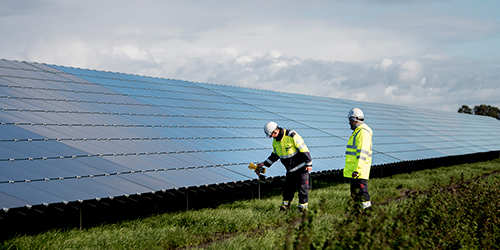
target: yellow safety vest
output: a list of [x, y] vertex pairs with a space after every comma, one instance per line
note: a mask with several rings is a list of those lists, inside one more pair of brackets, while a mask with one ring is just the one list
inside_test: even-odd
[[305, 166], [312, 166], [312, 161], [309, 150], [305, 143], [303, 139], [299, 134], [292, 130], [281, 129], [283, 130], [283, 137], [279, 140], [274, 139], [272, 144], [273, 148], [273, 152], [265, 162], [265, 166], [269, 167], [276, 161], [280, 159], [282, 163], [288, 171], [293, 172]]
[[371, 129], [366, 124], [362, 123], [354, 130], [348, 141], [346, 152], [346, 158], [345, 167], [343, 172], [345, 177], [352, 178], [352, 173], [356, 172], [360, 173], [358, 179], [369, 179], [370, 170], [372, 161], [372, 137], [373, 133]]

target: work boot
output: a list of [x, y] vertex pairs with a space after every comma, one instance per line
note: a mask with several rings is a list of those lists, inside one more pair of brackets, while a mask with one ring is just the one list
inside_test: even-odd
[[299, 204], [298, 206], [299, 212], [307, 212], [308, 210], [308, 205], [307, 203], [305, 204]]
[[365, 209], [370, 208], [372, 206], [371, 201], [364, 201], [366, 202], [362, 202], [362, 208]]
[[290, 208], [290, 202], [286, 201], [283, 201], [283, 202], [280, 208], [280, 211], [288, 211]]

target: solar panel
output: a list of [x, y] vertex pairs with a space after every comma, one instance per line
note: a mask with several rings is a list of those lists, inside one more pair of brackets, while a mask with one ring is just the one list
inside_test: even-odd
[[[374, 130], [373, 165], [380, 165], [409, 161], [500, 150], [500, 127], [494, 118], [390, 105], [203, 83], [16, 61], [0, 60], [0, 208], [9, 209], [157, 192], [179, 188], [207, 186], [256, 180], [256, 175], [247, 168], [248, 164], [265, 160], [271, 152], [271, 140], [265, 137], [262, 128], [267, 121], [275, 121], [282, 127], [296, 130], [304, 139], [311, 152], [315, 173], [339, 170], [344, 166], [345, 145], [351, 133], [346, 117], [348, 110], [356, 106], [364, 109], [367, 124]], [[268, 177], [281, 177], [286, 174], [281, 164], [276, 164], [266, 172]]]

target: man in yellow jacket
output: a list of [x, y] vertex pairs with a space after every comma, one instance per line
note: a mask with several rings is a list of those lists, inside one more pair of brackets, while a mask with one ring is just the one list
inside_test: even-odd
[[365, 209], [371, 206], [370, 196], [368, 190], [368, 182], [372, 160], [372, 137], [373, 133], [370, 127], [364, 123], [364, 115], [361, 109], [357, 108], [354, 108], [349, 111], [348, 115], [349, 123], [353, 132], [348, 141], [346, 151], [346, 161], [343, 173], [344, 177], [349, 178], [350, 184], [351, 195], [356, 202], [361, 202], [363, 209]]
[[[259, 167], [269, 167], [279, 159], [286, 169], [286, 177], [284, 185], [283, 201], [280, 210], [283, 211], [289, 210], [291, 205], [292, 200], [297, 189], [299, 201], [298, 207], [300, 211], [307, 211], [308, 207], [309, 189], [309, 173], [312, 169], [312, 159], [309, 150], [301, 136], [297, 132], [280, 127], [274, 122], [268, 122], [264, 128], [266, 135], [271, 138], [274, 138], [273, 143], [273, 151], [269, 157], [263, 162], [256, 165]], [[255, 172], [259, 175], [261, 174], [257, 171]]]

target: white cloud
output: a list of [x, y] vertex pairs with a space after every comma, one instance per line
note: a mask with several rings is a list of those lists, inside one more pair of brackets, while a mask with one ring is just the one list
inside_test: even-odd
[[389, 86], [385, 88], [384, 91], [384, 95], [387, 96], [391, 96], [393, 95], [393, 91], [397, 89], [397, 87], [395, 86]]
[[69, 65], [75, 65], [82, 68], [89, 67], [95, 64], [98, 59], [96, 57], [97, 53], [93, 46], [81, 38], [75, 37], [46, 37], [30, 41], [22, 54], [27, 57], [32, 61], [43, 63], [52, 63], [56, 64], [62, 62]]
[[416, 80], [420, 76], [423, 69], [422, 65], [417, 61], [415, 60], [411, 60], [403, 63], [400, 67], [399, 76], [399, 80], [404, 81], [412, 81]]
[[136, 46], [134, 45], [118, 45], [112, 47], [112, 51], [114, 55], [120, 56], [124, 56], [127, 58], [134, 60], [147, 60], [151, 58], [151, 54], [147, 51], [146, 50], [142, 50]]
[[390, 66], [393, 65], [393, 61], [391, 59], [385, 58], [380, 62], [380, 63], [376, 65], [376, 68], [380, 68], [382, 70], [387, 71]]
[[250, 57], [252, 56], [246, 55], [241, 55], [243, 56], [239, 56], [235, 61], [237, 64], [241, 64], [243, 65], [254, 61], [254, 58]]
[[43, 0], [39, 1], [9, 1], [0, 3], [0, 28], [5, 39], [0, 40], [0, 54], [7, 59], [32, 61], [78, 67], [231, 85], [392, 104], [413, 105], [420, 107], [453, 111], [463, 104], [472, 106], [481, 103], [498, 105], [500, 71], [499, 50], [494, 46], [488, 50], [476, 45], [498, 44], [500, 31], [500, 15], [497, 10], [499, 1], [482, 1], [473, 3], [441, 1], [308, 1], [265, 1], [261, 0], [232, 2], [210, 1], [163, 1], [157, 0], [135, 1], [59, 1]]
[[420, 82], [420, 85], [425, 85], [427, 81], [427, 77], [423, 77]]

